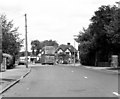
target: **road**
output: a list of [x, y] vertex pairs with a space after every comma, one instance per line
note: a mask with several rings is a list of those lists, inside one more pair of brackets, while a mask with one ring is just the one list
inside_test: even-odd
[[116, 97], [115, 93], [118, 92], [118, 75], [110, 73], [104, 72], [97, 70], [92, 70], [81, 66], [77, 67], [72, 66], [54, 65], [46, 66], [36, 65], [38, 66], [33, 66], [31, 67], [32, 69], [30, 74], [28, 75], [18, 83], [9, 89], [9, 90], [2, 94], [2, 96], [7, 97]]

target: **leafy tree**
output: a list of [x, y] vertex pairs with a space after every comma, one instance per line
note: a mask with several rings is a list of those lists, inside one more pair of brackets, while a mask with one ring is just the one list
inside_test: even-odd
[[45, 46], [53, 46], [57, 47], [58, 45], [59, 44], [55, 41], [50, 40], [46, 40], [42, 42], [43, 46], [42, 44], [43, 48]]
[[[58, 45], [59, 44], [55, 41], [49, 40], [42, 41], [40, 42], [39, 40], [35, 40], [31, 42], [31, 47], [33, 55], [38, 55], [40, 53], [40, 49], [41, 51], [43, 47], [46, 46], [52, 46], [57, 47]], [[36, 54], [35, 52], [36, 49]]]
[[[40, 42], [41, 41], [35, 40], [31, 42], [31, 46], [32, 54], [34, 55], [38, 55], [40, 51], [41, 48], [42, 50], [42, 46]], [[36, 49], [36, 53], [35, 51]]]
[[[120, 9], [119, 9], [115, 6], [102, 6], [100, 7], [99, 7], [98, 11], [95, 11], [95, 15], [91, 18], [91, 22], [92, 22], [89, 26], [87, 30], [83, 29], [83, 32], [80, 32], [80, 34], [78, 36], [77, 42], [80, 43], [79, 48], [80, 53], [81, 61], [86, 64], [97, 63], [93, 61], [108, 61], [108, 58], [111, 52], [119, 53], [118, 50], [119, 49], [120, 49], [119, 45], [120, 39]], [[90, 60], [91, 59], [93, 60]], [[91, 61], [93, 62], [90, 62]]]
[[120, 9], [116, 8], [114, 14], [113, 12], [113, 16], [111, 17], [113, 17], [109, 25], [106, 25], [105, 28], [107, 32], [107, 36], [109, 41], [109, 43], [111, 46], [111, 50], [117, 53], [119, 52], [120, 54], [120, 49], [119, 51], [120, 47]]
[[79, 56], [81, 60], [81, 63], [85, 65], [94, 65], [94, 59], [96, 58], [92, 58], [96, 56], [94, 55], [95, 53], [94, 54], [95, 49], [95, 45], [93, 36], [91, 35], [90, 28], [87, 29], [83, 29], [83, 32], [80, 32], [79, 36], [78, 34], [78, 39], [75, 40], [79, 43], [80, 43], [78, 47], [79, 53], [80, 51], [80, 56]]
[[13, 21], [9, 21], [7, 20], [5, 15], [1, 15], [0, 17], [2, 21], [2, 36], [3, 34], [2, 42], [2, 49], [3, 53], [7, 53], [12, 55], [16, 57], [17, 56], [19, 52], [21, 47], [22, 47], [22, 42], [23, 40], [19, 38], [19, 34], [20, 35], [17, 31], [18, 31], [18, 28], [14, 28], [13, 26], [13, 22], [12, 24]]

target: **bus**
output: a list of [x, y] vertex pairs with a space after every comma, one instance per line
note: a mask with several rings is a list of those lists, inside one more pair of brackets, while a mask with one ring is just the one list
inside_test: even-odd
[[55, 47], [53, 46], [45, 46], [42, 51], [43, 52], [41, 56], [41, 64], [44, 65], [46, 64], [53, 65], [55, 64]]

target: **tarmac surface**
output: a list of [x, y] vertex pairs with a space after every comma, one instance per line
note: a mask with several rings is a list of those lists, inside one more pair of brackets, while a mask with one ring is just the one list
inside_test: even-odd
[[[27, 67], [26, 69], [25, 65], [20, 65], [13, 69], [7, 70], [4, 72], [0, 72], [0, 78], [1, 76], [0, 81], [0, 89], [1, 87], [0, 93], [2, 94], [3, 93], [11, 87], [22, 79], [28, 74], [30, 73], [31, 69], [31, 67], [36, 66], [49, 66], [47, 65], [34, 64], [30, 64], [28, 69]], [[107, 72], [113, 74], [114, 73], [115, 74], [119, 74], [119, 71], [117, 70], [110, 70], [109, 71], [110, 67], [93, 67], [87, 66], [83, 66], [79, 64], [67, 64], [69, 65], [63, 64], [58, 64], [58, 66], [64, 66], [62, 67], [66, 66], [70, 66], [73, 67], [74, 66], [79, 67], [80, 66], [84, 68], [85, 67], [85, 68], [95, 70], [95, 71], [98, 70], [103, 72]]]

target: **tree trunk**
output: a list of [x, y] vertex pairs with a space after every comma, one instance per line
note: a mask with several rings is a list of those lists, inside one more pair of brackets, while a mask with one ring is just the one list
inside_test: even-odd
[[95, 59], [95, 66], [97, 66], [98, 60], [98, 55], [96, 54], [98, 54], [96, 50]]

